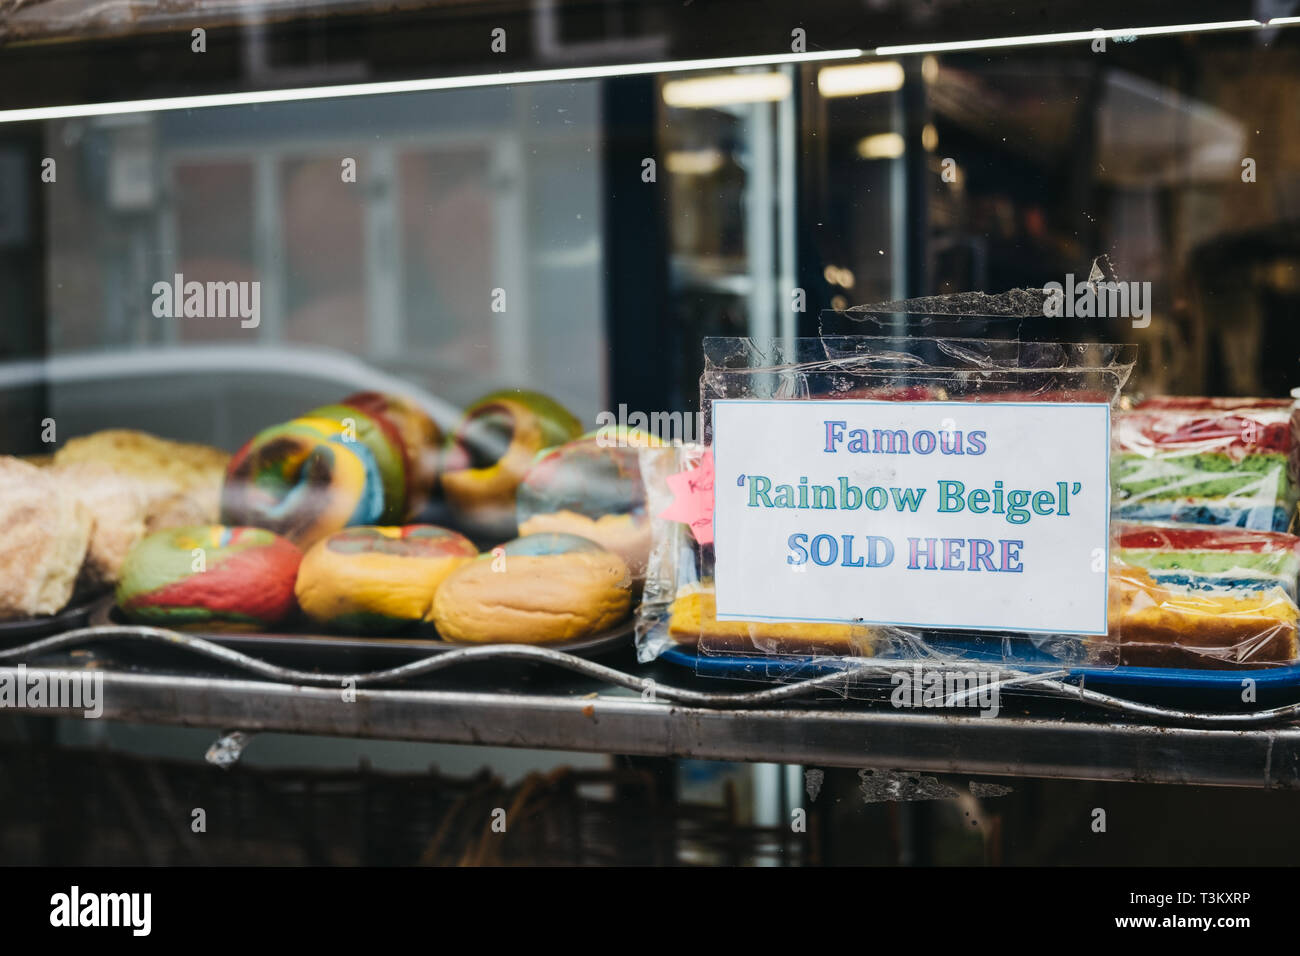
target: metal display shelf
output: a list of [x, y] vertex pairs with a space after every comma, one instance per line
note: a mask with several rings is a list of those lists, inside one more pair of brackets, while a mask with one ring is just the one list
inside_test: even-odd
[[[40, 655], [22, 655], [28, 667], [93, 669], [103, 675], [103, 718], [127, 722], [209, 728], [216, 732], [278, 732], [681, 758], [766, 762], [918, 772], [1265, 788], [1300, 789], [1300, 727], [1285, 723], [1261, 728], [1165, 726], [1126, 713], [1117, 719], [1065, 699], [1018, 697], [994, 718], [969, 712], [901, 710], [846, 698], [801, 702], [793, 685], [746, 693], [749, 685], [735, 683], [719, 693], [717, 684], [661, 665], [631, 666], [622, 671], [539, 648], [478, 648], [457, 652], [464, 667], [447, 674], [449, 653], [437, 660], [359, 676], [356, 689], [343, 694], [340, 677], [292, 671], [209, 645], [201, 669], [141, 663], [117, 646], [101, 647], [109, 629], [100, 631], [91, 650], [73, 648], [67, 637], [48, 638]], [[0, 651], [0, 681], [16, 679], [19, 673], [13, 654]], [[81, 716], [75, 711], [38, 708], [18, 711], [35, 716]], [[179, 635], [158, 630], [154, 643], [174, 646]], [[655, 699], [645, 699], [645, 680], [656, 681]], [[394, 682], [393, 671], [402, 671], [400, 687], [364, 685]], [[256, 679], [236, 671], [232, 664], [259, 673]], [[266, 679], [277, 673], [302, 675], [297, 679]]]

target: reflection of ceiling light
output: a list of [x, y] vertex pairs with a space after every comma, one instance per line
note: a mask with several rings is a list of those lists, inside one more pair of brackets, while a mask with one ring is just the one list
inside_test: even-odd
[[704, 108], [743, 103], [780, 101], [790, 95], [791, 79], [784, 73], [768, 72], [713, 75], [668, 81], [663, 84], [663, 99], [668, 106], [682, 108]]
[[899, 63], [892, 61], [880, 61], [820, 68], [818, 75], [818, 88], [822, 96], [831, 97], [861, 95], [899, 90], [904, 84], [904, 71]]
[[1038, 45], [1092, 40], [1103, 37], [1110, 39], [1243, 29], [1264, 26], [1259, 20], [1237, 20], [1206, 23], [1112, 29], [1102, 29], [972, 40], [911, 44], [878, 47], [873, 51], [875, 55], [884, 56]]
[[859, 141], [857, 145], [857, 155], [863, 159], [874, 159], [897, 158], [903, 155], [905, 148], [903, 137], [897, 133], [891, 132], [868, 136]]
[[923, 148], [928, 152], [932, 152], [936, 149], [938, 142], [937, 130], [933, 124], [927, 123], [923, 128], [921, 134], [921, 140]]
[[939, 71], [939, 66], [937, 58], [933, 54], [923, 57], [921, 71], [923, 80], [928, 84], [932, 84], [937, 80]]
[[845, 267], [840, 267], [829, 263], [824, 270], [824, 279], [830, 284], [839, 286], [850, 290], [855, 285], [855, 277], [852, 271]]
[[725, 160], [723, 153], [716, 149], [705, 149], [703, 150], [682, 150], [669, 152], [664, 159], [668, 172], [684, 175], [706, 175], [719, 171]]
[[859, 48], [828, 51], [564, 68], [392, 81], [357, 83], [315, 87], [195, 95], [150, 99], [0, 110], [0, 123], [151, 112], [171, 110], [329, 99], [361, 96], [457, 89], [509, 86], [526, 83], [567, 82], [636, 75], [644, 75], [860, 58], [865, 52]]

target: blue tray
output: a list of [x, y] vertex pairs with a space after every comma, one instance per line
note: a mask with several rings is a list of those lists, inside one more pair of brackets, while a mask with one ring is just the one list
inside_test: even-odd
[[[1121, 696], [1172, 699], [1204, 700], [1207, 696], [1224, 698], [1237, 709], [1261, 709], [1300, 699], [1300, 663], [1278, 667], [1246, 670], [1203, 670], [1122, 666], [1111, 667], [1072, 666], [1064, 680], [1075, 684], [1083, 680], [1088, 688], [1115, 692]], [[664, 651], [660, 659], [692, 670], [702, 677], [745, 679], [760, 681], [806, 679], [843, 670], [843, 660], [805, 656], [726, 655], [699, 655], [694, 648], [673, 647]], [[1001, 653], [964, 644], [951, 647], [964, 660], [981, 663], [998, 663], [1027, 672], [1059, 670], [1063, 667], [1046, 653], [1028, 645], [1009, 658]], [[1242, 681], [1254, 680], [1258, 698], [1251, 706], [1241, 704]]]

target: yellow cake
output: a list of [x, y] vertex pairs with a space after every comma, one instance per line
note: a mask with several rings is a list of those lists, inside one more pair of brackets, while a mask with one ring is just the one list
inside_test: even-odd
[[753, 621], [719, 621], [716, 616], [716, 596], [712, 587], [701, 586], [683, 591], [672, 604], [668, 633], [680, 643], [698, 643], [706, 650], [710, 648], [763, 651], [768, 653], [829, 654], [859, 656], [873, 656], [880, 642], [879, 632], [875, 628], [854, 624]]

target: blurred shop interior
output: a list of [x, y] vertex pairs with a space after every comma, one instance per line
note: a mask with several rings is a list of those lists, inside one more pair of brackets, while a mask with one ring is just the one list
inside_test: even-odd
[[[1300, 32], [1281, 27], [1149, 37], [1007, 49], [934, 53], [382, 95], [53, 119], [1, 127], [4, 359], [100, 357], [102, 377], [79, 368], [48, 399], [78, 434], [133, 415], [142, 429], [234, 447], [248, 432], [331, 390], [322, 362], [351, 360], [414, 381], [456, 407], [495, 387], [528, 387], [555, 395], [588, 423], [605, 407], [694, 410], [703, 335], [815, 335], [820, 310], [923, 295], [1029, 287], [1085, 275], [1094, 256], [1109, 254], [1118, 278], [1151, 283], [1151, 323], [1059, 318], [1051, 338], [1140, 342], [1143, 356], [1133, 387], [1146, 392], [1285, 395], [1297, 382], [1297, 218], [1300, 214], [1300, 128], [1294, 120], [1300, 74]], [[112, 374], [111, 357], [151, 349], [254, 345], [284, 358], [275, 389], [222, 388], [221, 375], [167, 382], [169, 402], [156, 402], [157, 381]], [[366, 63], [336, 54], [320, 21], [284, 38], [251, 28], [238, 32], [240, 74], [247, 85], [327, 85], [367, 76]], [[153, 282], [179, 273], [187, 280], [259, 280], [262, 318], [256, 329], [198, 319], [159, 322], [151, 312]], [[653, 4], [606, 39], [564, 40], [564, 29], [593, 23], [546, 3], [555, 50], [537, 49], [538, 65], [566, 61], [566, 45], [606, 59], [669, 49], [671, 23], [655, 24]], [[59, 188], [16, 172], [53, 159]]]
[[[530, 388], [556, 397], [592, 429], [603, 409], [696, 410], [703, 336], [816, 336], [821, 310], [913, 297], [1083, 281], [1095, 256], [1108, 255], [1119, 279], [1151, 283], [1151, 319], [1043, 318], [1025, 333], [1067, 341], [1137, 342], [1142, 348], [1131, 390], [1151, 393], [1285, 396], [1300, 383], [1300, 31], [1300, 2], [1061, 5], [1054, 22], [1016, 5], [860, 0], [760, 18], [740, 2], [695, 12], [677, 3], [396, 3], [373, 15], [357, 4], [273, 2], [228, 16], [199, 4], [32, 3], [4, 13], [0, 30], [0, 114], [53, 106], [521, 71], [574, 69], [576, 78], [488, 83], [334, 98], [307, 97], [0, 121], [0, 401], [0, 437], [11, 454], [39, 452], [29, 420], [51, 415], [69, 436], [119, 426], [233, 450], [252, 432], [349, 391], [400, 378], [456, 409], [499, 387]], [[635, 765], [605, 757], [390, 744], [267, 739], [264, 762], [398, 771], [431, 766], [468, 776], [486, 764], [508, 782], [566, 764], [597, 776]], [[774, 825], [807, 788], [801, 768], [685, 763], [649, 770], [674, 776], [677, 794], [732, 806], [735, 826]], [[872, 820], [894, 842], [877, 843], [882, 861], [1000, 861], [988, 842], [972, 844], [959, 807], [945, 832], [938, 811], [900, 803]], [[155, 282], [259, 281], [258, 325], [155, 315]], [[199, 756], [212, 734], [82, 725], [59, 730], [66, 745], [174, 758]], [[889, 47], [1119, 26], [1240, 21], [1257, 25], [1033, 45], [887, 52]], [[612, 67], [770, 52], [773, 62], [695, 70]], [[736, 843], [699, 849], [703, 861], [745, 857]], [[847, 770], [827, 791], [853, 801], [860, 781]], [[208, 22], [205, 53], [190, 50], [192, 27]], [[916, 836], [925, 831], [958, 833], [948, 848]], [[498, 25], [510, 39], [497, 62], [489, 38]], [[636, 781], [602, 777], [597, 782], [625, 795]], [[785, 61], [801, 30], [808, 57]]]

